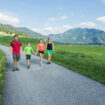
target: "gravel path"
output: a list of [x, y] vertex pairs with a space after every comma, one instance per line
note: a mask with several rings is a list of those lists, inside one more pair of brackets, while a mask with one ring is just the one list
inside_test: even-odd
[[50, 64], [52, 65], [47, 65], [46, 62], [48, 61], [44, 60], [44, 65], [42, 66], [40, 66], [39, 61], [40, 63], [39, 57], [35, 56], [32, 56], [31, 64], [31, 68], [28, 70], [26, 67], [26, 60], [25, 56], [23, 56], [21, 57], [20, 66], [20, 71], [17, 71], [13, 72], [12, 69], [12, 55], [10, 58], [8, 55], [8, 47], [5, 47], [0, 45], [0, 49], [1, 49], [5, 52], [7, 59], [8, 65], [7, 63], [8, 68], [7, 66], [8, 69], [6, 73], [6, 81], [4, 89], [4, 94], [3, 101], [4, 105], [105, 105], [105, 85], [103, 85], [95, 81], [83, 76], [79, 74], [69, 70], [54, 63]]

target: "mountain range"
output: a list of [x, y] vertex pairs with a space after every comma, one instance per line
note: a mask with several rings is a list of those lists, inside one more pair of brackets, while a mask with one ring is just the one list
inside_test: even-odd
[[13, 32], [16, 31], [21, 32], [26, 35], [32, 37], [42, 38], [45, 37], [41, 34], [33, 31], [25, 27], [17, 27], [7, 24], [0, 24], [0, 28], [2, 28], [6, 30], [7, 31]]
[[50, 37], [53, 41], [63, 43], [77, 44], [81, 44], [79, 45], [84, 44], [105, 44], [105, 32], [101, 30], [94, 29], [82, 28], [73, 28], [75, 29], [71, 29], [63, 33], [57, 34], [51, 34], [47, 36]]
[[17, 32], [21, 34], [21, 33], [26, 35], [26, 36], [39, 38], [43, 38], [45, 39], [49, 37], [54, 41], [52, 42], [63, 43], [69, 43], [75, 45], [75, 44], [78, 45], [87, 44], [85, 45], [89, 44], [89, 45], [93, 44], [91, 45], [96, 44], [105, 45], [105, 32], [101, 30], [96, 29], [80, 28], [69, 29], [69, 30], [63, 33], [57, 34], [51, 34], [46, 36], [39, 33], [33, 31], [25, 27], [15, 27], [11, 25], [7, 24], [0, 24], [0, 31], [9, 32], [7, 31], [12, 32], [17, 31]]

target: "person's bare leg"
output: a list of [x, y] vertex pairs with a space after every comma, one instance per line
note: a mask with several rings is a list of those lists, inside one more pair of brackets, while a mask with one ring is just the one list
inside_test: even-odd
[[48, 62], [52, 61], [51, 60], [51, 55], [49, 53], [48, 58]]
[[43, 58], [44, 54], [42, 54], [42, 64], [43, 62]]
[[16, 61], [15, 60], [13, 61], [14, 69], [13, 70], [17, 69], [16, 68]]
[[19, 61], [16, 61], [16, 70], [19, 70], [18, 65], [19, 67]]
[[49, 61], [49, 53], [48, 55], [48, 63]]
[[42, 65], [43, 63], [43, 58], [44, 54], [40, 54], [40, 61]]
[[19, 62], [17, 60], [16, 62], [16, 67], [20, 66], [19, 65]]
[[13, 64], [15, 68], [16, 66], [16, 61], [13, 61]]
[[43, 57], [41, 53], [41, 64], [43, 63], [43, 59], [42, 61]]
[[51, 62], [51, 55], [50, 53], [50, 57], [49, 61]]
[[29, 68], [30, 66], [30, 59], [29, 61]]
[[42, 65], [42, 54], [40, 52], [40, 62]]
[[27, 67], [30, 68], [30, 60], [28, 58], [27, 63]]
[[27, 67], [28, 65], [28, 59], [27, 61]]
[[30, 60], [27, 60], [28, 67], [30, 64]]

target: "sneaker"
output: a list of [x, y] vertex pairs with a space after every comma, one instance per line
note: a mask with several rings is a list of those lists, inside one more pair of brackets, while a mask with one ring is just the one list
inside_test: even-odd
[[31, 66], [27, 66], [28, 70], [30, 67]]
[[19, 71], [19, 69], [20, 68], [16, 67], [16, 70]]
[[43, 63], [41, 63], [41, 66], [43, 66]]
[[47, 62], [47, 64], [51, 64], [51, 62]]
[[13, 72], [16, 71], [15, 67], [14, 69], [13, 67]]
[[49, 62], [46, 63], [49, 64]]

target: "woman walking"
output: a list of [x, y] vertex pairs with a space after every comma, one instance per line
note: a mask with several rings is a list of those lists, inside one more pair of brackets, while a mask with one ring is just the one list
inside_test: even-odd
[[36, 55], [39, 51], [40, 59], [40, 64], [43, 65], [43, 59], [45, 48], [45, 46], [41, 38], [40, 41], [38, 45], [37, 46], [37, 51]]
[[46, 47], [48, 56], [48, 60], [47, 64], [51, 64], [51, 56], [53, 52], [54, 48], [54, 44], [52, 43], [50, 38], [48, 38], [48, 41], [46, 43]]

